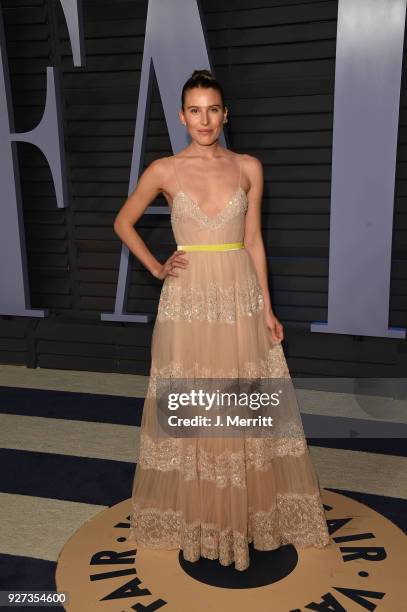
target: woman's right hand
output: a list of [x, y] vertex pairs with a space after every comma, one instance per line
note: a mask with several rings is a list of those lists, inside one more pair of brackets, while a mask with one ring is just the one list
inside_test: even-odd
[[186, 268], [189, 260], [181, 255], [186, 252], [181, 250], [175, 250], [165, 263], [161, 265], [161, 268], [153, 273], [153, 276], [163, 281], [167, 276], [173, 276], [177, 277], [180, 275], [173, 271], [175, 267]]

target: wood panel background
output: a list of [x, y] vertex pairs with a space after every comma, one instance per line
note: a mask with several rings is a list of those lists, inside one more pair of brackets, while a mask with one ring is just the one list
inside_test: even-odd
[[[30, 144], [18, 143], [32, 307], [51, 309], [47, 319], [0, 316], [0, 362], [40, 367], [149, 374], [152, 324], [101, 322], [100, 313], [113, 311], [121, 245], [112, 228], [114, 218], [127, 196], [147, 9], [147, 0], [87, 0], [83, 2], [86, 60], [85, 68], [73, 68], [71, 49], [62, 10], [57, 0], [10, 0], [2, 2], [17, 132], [31, 130], [41, 118], [45, 102], [46, 66], [53, 65], [61, 68], [64, 131], [71, 199], [69, 208], [58, 211], [48, 164], [40, 151]], [[407, 375], [407, 340], [310, 333], [310, 322], [327, 319], [327, 302], [331, 164], [337, 13], [338, 1], [284, 0], [204, 0], [201, 4], [215, 73], [223, 83], [230, 112], [229, 141], [231, 149], [256, 155], [264, 163], [265, 181], [262, 221], [270, 275], [270, 288], [275, 312], [285, 327], [284, 349], [292, 375], [314, 376], [391, 377]], [[397, 159], [390, 314], [389, 325], [407, 327], [406, 64], [403, 68]], [[162, 283], [134, 260], [128, 306], [128, 311], [156, 313]], [[156, 257], [164, 262], [175, 246], [168, 215], [144, 215], [136, 226]], [[145, 166], [153, 159], [172, 153], [156, 82], [153, 89]], [[166, 204], [163, 196], [151, 204]]]

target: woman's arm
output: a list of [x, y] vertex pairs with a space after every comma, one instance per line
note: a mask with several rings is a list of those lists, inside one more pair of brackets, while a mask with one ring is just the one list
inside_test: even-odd
[[161, 193], [166, 182], [168, 170], [165, 158], [153, 160], [140, 177], [135, 188], [123, 205], [116, 217], [113, 226], [115, 232], [134, 255], [155, 277], [162, 279], [167, 275], [178, 276], [172, 269], [176, 267], [185, 267], [186, 259], [182, 257], [183, 251], [179, 251], [172, 254], [165, 264], [161, 264], [152, 254], [134, 227], [136, 223], [153, 200]]
[[263, 294], [264, 300], [265, 308], [272, 311], [268, 282], [268, 274], [266, 257], [261, 228], [261, 207], [263, 192], [263, 172], [262, 163], [256, 158], [252, 156], [247, 156], [245, 163], [245, 169], [250, 180], [250, 188], [247, 195], [249, 203], [245, 221], [245, 228], [244, 245], [252, 260], [254, 265]]
[[271, 332], [272, 341], [279, 342], [283, 339], [283, 327], [274, 314], [272, 308], [268, 280], [268, 272], [266, 256], [261, 229], [261, 207], [263, 192], [263, 172], [262, 163], [257, 158], [247, 155], [245, 162], [245, 169], [250, 181], [250, 187], [248, 193], [249, 204], [245, 220], [245, 228], [244, 245], [252, 260], [258, 279], [263, 294], [266, 323]]

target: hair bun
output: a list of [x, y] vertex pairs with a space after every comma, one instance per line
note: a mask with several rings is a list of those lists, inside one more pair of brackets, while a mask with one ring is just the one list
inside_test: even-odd
[[202, 69], [195, 69], [192, 74], [184, 84], [181, 93], [181, 103], [182, 109], [184, 109], [185, 99], [185, 95], [187, 91], [196, 88], [214, 89], [218, 91], [220, 95], [223, 109], [225, 109], [224, 94], [222, 86], [215, 76], [212, 73], [209, 69], [206, 68]]
[[215, 79], [214, 75], [212, 74], [210, 70], [206, 69], [198, 69], [194, 70], [191, 76], [191, 78], [194, 78], [198, 76], [213, 80]]

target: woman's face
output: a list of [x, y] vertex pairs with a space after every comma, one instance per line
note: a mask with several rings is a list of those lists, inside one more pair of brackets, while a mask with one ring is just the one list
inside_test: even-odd
[[182, 123], [186, 126], [191, 138], [201, 145], [207, 145], [211, 144], [218, 139], [222, 131], [227, 115], [227, 108], [223, 109], [221, 97], [220, 93], [214, 88], [209, 88], [195, 87], [185, 92], [184, 111], [181, 110], [179, 115]]

